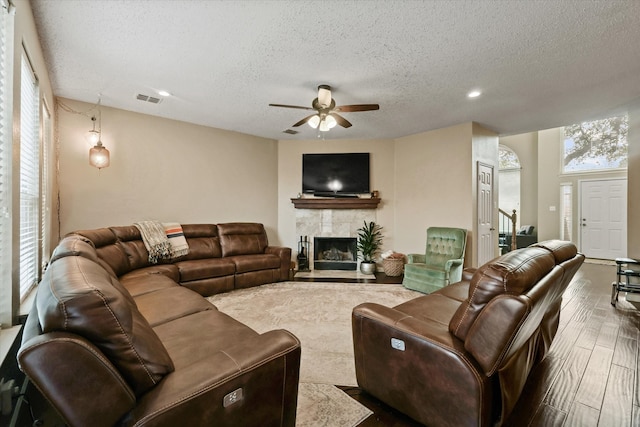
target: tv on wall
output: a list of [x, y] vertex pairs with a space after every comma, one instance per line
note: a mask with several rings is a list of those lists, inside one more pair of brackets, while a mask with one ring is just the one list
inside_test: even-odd
[[370, 192], [370, 153], [328, 153], [313, 154], [303, 154], [302, 168], [303, 184], [303, 193], [312, 193], [318, 196], [354, 196]]

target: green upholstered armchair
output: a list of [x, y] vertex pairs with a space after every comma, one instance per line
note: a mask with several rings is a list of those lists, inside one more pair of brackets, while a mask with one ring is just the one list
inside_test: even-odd
[[428, 227], [427, 234], [426, 251], [424, 255], [420, 254], [408, 254], [408, 262], [405, 266], [403, 284], [406, 288], [426, 293], [430, 293], [447, 285], [461, 280], [463, 267], [467, 233], [465, 229], [440, 227]]

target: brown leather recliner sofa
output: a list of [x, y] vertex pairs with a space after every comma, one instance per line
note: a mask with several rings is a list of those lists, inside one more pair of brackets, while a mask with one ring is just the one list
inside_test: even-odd
[[296, 337], [282, 329], [260, 334], [218, 310], [202, 296], [237, 288], [281, 280], [289, 276], [290, 248], [269, 247], [262, 225], [248, 222], [212, 225], [182, 225], [190, 250], [188, 255], [172, 263], [152, 265], [148, 262], [148, 254], [136, 227], [113, 227], [74, 233], [64, 238], [56, 248], [38, 289], [35, 302], [26, 322], [18, 358], [20, 367], [70, 426], [240, 426], [295, 426], [301, 344]]
[[554, 240], [535, 244], [530, 247], [513, 251], [491, 261], [476, 270], [465, 270], [461, 281], [392, 308], [370, 303], [362, 304], [353, 309], [352, 318], [356, 371], [359, 386], [382, 401], [428, 426], [487, 426], [502, 423], [512, 410], [522, 391], [533, 367], [545, 357], [558, 328], [562, 294], [585, 258], [572, 243]]

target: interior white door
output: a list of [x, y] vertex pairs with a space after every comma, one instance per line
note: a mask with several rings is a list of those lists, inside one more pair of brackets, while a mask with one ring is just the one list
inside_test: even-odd
[[626, 257], [627, 245], [627, 179], [613, 179], [611, 180], [604, 180], [584, 181], [580, 182], [580, 239], [581, 252], [590, 258], [611, 259], [618, 257]]
[[495, 248], [493, 232], [495, 231], [493, 224], [494, 211], [493, 194], [494, 170], [493, 166], [488, 165], [478, 162], [477, 177], [478, 184], [477, 189], [477, 205], [478, 227], [477, 233], [478, 237], [477, 241], [478, 267], [495, 258]]

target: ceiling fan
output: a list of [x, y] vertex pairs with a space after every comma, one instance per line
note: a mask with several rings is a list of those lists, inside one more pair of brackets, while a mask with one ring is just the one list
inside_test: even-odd
[[365, 111], [379, 110], [379, 104], [363, 104], [336, 106], [335, 100], [331, 97], [331, 87], [328, 85], [320, 85], [318, 88], [318, 95], [312, 102], [312, 108], [308, 107], [279, 104], [269, 104], [269, 106], [300, 109], [314, 111], [315, 113], [302, 119], [292, 126], [297, 127], [307, 122], [311, 127], [320, 131], [325, 132], [338, 125], [348, 129], [352, 124], [338, 113], [358, 112]]

